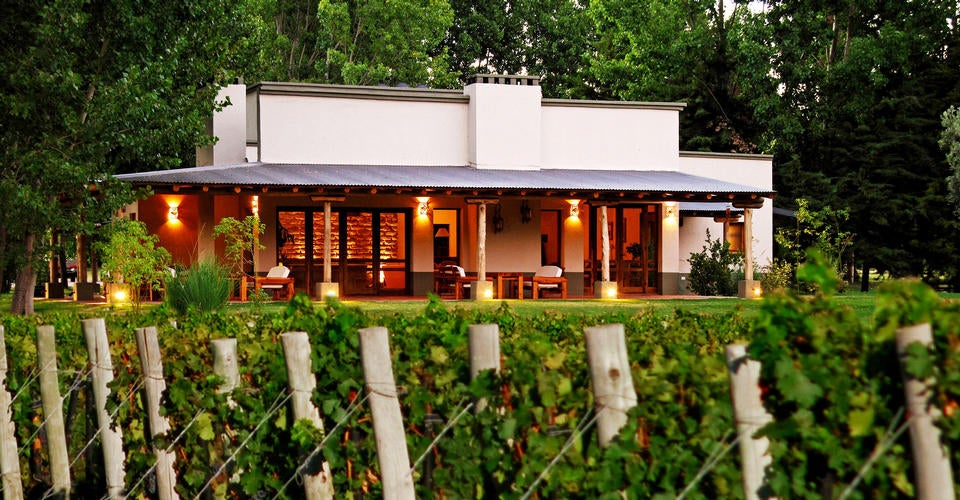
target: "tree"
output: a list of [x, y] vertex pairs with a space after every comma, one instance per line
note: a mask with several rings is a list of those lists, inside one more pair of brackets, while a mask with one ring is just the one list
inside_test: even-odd
[[751, 98], [759, 122], [770, 131], [767, 143], [775, 157], [775, 186], [785, 202], [802, 197], [810, 200], [813, 209], [831, 206], [848, 210], [855, 238], [852, 248], [865, 274], [870, 267], [898, 276], [910, 274], [931, 278], [944, 272], [956, 275], [958, 260], [956, 252], [948, 253], [960, 236], [956, 223], [944, 218], [946, 165], [935, 144], [940, 130], [939, 117], [950, 102], [956, 102], [960, 69], [957, 59], [957, 4], [951, 1], [907, 2], [871, 2], [856, 0], [828, 3], [773, 0], [766, 2], [767, 30], [753, 32], [766, 38], [753, 44], [767, 43], [774, 49], [770, 70], [763, 74], [779, 89], [774, 96], [758, 94]]
[[475, 73], [527, 74], [541, 76], [541, 87], [545, 97], [587, 98], [593, 95], [584, 80], [582, 72], [584, 57], [589, 49], [588, 42], [592, 33], [592, 23], [582, 2], [571, 0], [451, 0], [454, 18], [443, 43], [443, 48], [449, 54], [450, 68], [464, 82]]
[[426, 84], [436, 87], [450, 86], [455, 76], [449, 73], [446, 53], [438, 48], [453, 20], [453, 12], [448, 2], [440, 0], [398, 0], [387, 2], [372, 0], [320, 0], [318, 10], [320, 42], [325, 49], [324, 57], [317, 62], [317, 78], [321, 82], [354, 85], [399, 84], [417, 85]]
[[95, 224], [105, 220], [133, 196], [121, 184], [109, 181], [111, 173], [174, 167], [192, 163], [194, 148], [211, 140], [205, 133], [204, 119], [212, 113], [218, 87], [232, 79], [228, 69], [241, 67], [236, 57], [246, 48], [237, 33], [243, 29], [243, 4], [221, 0], [195, 0], [171, 2], [48, 0], [41, 1], [10, 0], [0, 7], [0, 195], [6, 202], [0, 217], [0, 244], [4, 258], [16, 258], [17, 279], [12, 308], [14, 313], [31, 313], [35, 268], [48, 251], [51, 231], [92, 234]]
[[229, 268], [234, 276], [245, 276], [247, 267], [253, 263], [253, 255], [266, 248], [259, 242], [259, 235], [264, 234], [265, 226], [258, 217], [252, 215], [240, 220], [230, 217], [223, 218], [214, 228], [214, 237], [223, 237], [225, 242], [224, 257], [230, 264]]
[[171, 257], [169, 252], [159, 245], [159, 236], [149, 234], [145, 224], [122, 217], [113, 221], [106, 229], [106, 238], [96, 245], [102, 258], [102, 270], [106, 273], [105, 282], [128, 285], [131, 302], [138, 311], [140, 306], [140, 290], [145, 287], [156, 289], [171, 277], [168, 268]]
[[[727, 16], [723, 2], [711, 0], [638, 2], [626, 0], [599, 0], [590, 3], [588, 10], [596, 29], [592, 51], [587, 58], [589, 85], [599, 98], [645, 101], [681, 101], [689, 105], [681, 115], [681, 149], [726, 152], [757, 152], [758, 127], [743, 88], [748, 82], [756, 86], [755, 70], [764, 74], [763, 56], [756, 58], [738, 38], [753, 20], [745, 6], [738, 6], [732, 16]], [[744, 54], [754, 56], [741, 75], [741, 56], [732, 51], [736, 48], [745, 49]], [[764, 48], [756, 42], [751, 48]], [[767, 83], [765, 91], [775, 88]]]
[[948, 184], [950, 202], [953, 204], [955, 215], [960, 216], [960, 110], [953, 106], [942, 114], [942, 124], [944, 129], [941, 135], [940, 144], [944, 151], [952, 171], [947, 180]]

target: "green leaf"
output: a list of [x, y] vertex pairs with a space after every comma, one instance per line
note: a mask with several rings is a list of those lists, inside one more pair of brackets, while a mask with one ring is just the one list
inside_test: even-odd
[[861, 437], [869, 435], [872, 429], [875, 415], [875, 410], [871, 407], [860, 410], [851, 410], [848, 415], [848, 426], [852, 437]]
[[503, 421], [500, 426], [499, 431], [499, 437], [504, 440], [514, 439], [517, 426], [517, 420], [513, 418], [508, 418]]
[[788, 359], [781, 359], [776, 362], [775, 369], [775, 374], [777, 377], [777, 386], [781, 393], [789, 400], [794, 401], [802, 407], [808, 408], [814, 404], [823, 394], [822, 388], [812, 382], [801, 370], [797, 368], [792, 360]]
[[922, 344], [918, 342], [913, 342], [906, 347], [905, 355], [903, 359], [904, 369], [907, 374], [918, 379], [925, 379], [933, 375], [935, 364], [935, 359], [930, 350]]
[[197, 428], [199, 437], [206, 441], [212, 441], [215, 437], [215, 433], [212, 424], [212, 415], [204, 411], [197, 419], [195, 425]]

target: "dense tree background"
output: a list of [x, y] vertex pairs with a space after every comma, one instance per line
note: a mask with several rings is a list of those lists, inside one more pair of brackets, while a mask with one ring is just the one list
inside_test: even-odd
[[218, 86], [232, 79], [231, 68], [239, 67], [245, 56], [244, 5], [229, 0], [151, 1], [8, 0], [0, 4], [0, 197], [5, 203], [0, 215], [0, 260], [17, 270], [13, 312], [31, 313], [36, 270], [56, 244], [70, 246], [76, 234], [93, 232], [95, 224], [107, 219], [129, 197], [109, 182], [110, 174], [119, 171], [176, 167], [192, 163], [195, 147], [205, 141], [205, 118], [212, 112]]
[[[376, 2], [376, 16], [365, 16], [382, 26], [373, 27], [352, 13], [369, 10], [375, 2], [360, 0], [270, 3], [279, 11], [298, 6], [304, 20], [315, 6], [317, 36], [307, 36], [276, 21], [278, 37], [313, 40], [315, 69], [306, 79], [334, 83], [397, 83], [396, 74], [427, 76], [407, 80], [439, 87], [458, 87], [473, 73], [541, 74], [545, 97], [686, 102], [687, 106], [681, 115], [681, 147], [686, 150], [773, 154], [778, 206], [793, 208], [796, 198], [808, 199], [812, 210], [828, 207], [847, 210], [853, 242], [844, 260], [851, 268], [880, 270], [896, 276], [913, 275], [960, 284], [960, 225], [948, 202], [947, 180], [952, 172], [938, 143], [944, 129], [940, 117], [949, 106], [960, 102], [957, 3], [952, 0], [909, 2], [894, 0], [786, 1], [636, 0], [406, 0], [402, 2]], [[393, 60], [369, 46], [378, 38], [401, 40], [405, 36], [415, 48], [402, 49], [415, 57]], [[345, 78], [342, 62], [348, 60], [376, 79]], [[402, 17], [418, 11], [420, 30], [388, 20]], [[363, 38], [376, 29], [378, 37]]]
[[848, 209], [854, 240], [846, 260], [853, 267], [960, 282], [960, 224], [949, 202], [948, 178], [954, 175], [944, 154], [951, 149], [942, 114], [960, 101], [958, 3], [954, 0], [855, 0], [823, 1], [609, 0], [213, 0], [147, 1], [11, 0], [0, 4], [0, 152], [3, 156], [0, 191], [9, 208], [0, 214], [0, 261], [15, 263], [23, 279], [34, 271], [27, 265], [45, 254], [52, 234], [84, 231], [123, 199], [90, 191], [90, 180], [109, 179], [109, 173], [192, 166], [195, 146], [204, 143], [203, 120], [211, 112], [217, 87], [241, 75], [248, 81], [285, 80], [368, 85], [420, 85], [457, 89], [471, 73], [540, 74], [545, 97], [686, 102], [681, 118], [681, 148], [688, 150], [773, 154], [778, 206], [790, 207], [797, 198], [810, 199], [810, 208]]

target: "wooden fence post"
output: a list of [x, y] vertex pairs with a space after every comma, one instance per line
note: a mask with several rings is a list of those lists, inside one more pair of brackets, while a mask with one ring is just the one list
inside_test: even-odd
[[41, 398], [44, 415], [44, 427], [46, 431], [48, 446], [53, 493], [69, 497], [71, 486], [68, 449], [65, 437], [65, 428], [62, 407], [63, 400], [59, 392], [57, 357], [55, 338], [53, 326], [44, 325], [37, 327], [37, 338], [38, 360], [40, 371]]
[[626, 347], [624, 326], [620, 324], [609, 324], [585, 328], [586, 350], [596, 404], [598, 408], [597, 425], [600, 446], [605, 447], [610, 444], [627, 421], [627, 412], [637, 404], [637, 397], [634, 389]]
[[[317, 384], [311, 361], [311, 347], [307, 333], [302, 332], [289, 332], [281, 334], [281, 339], [285, 360], [291, 397], [292, 412], [295, 420], [308, 419], [314, 426], [322, 431], [324, 427], [317, 408], [312, 404], [312, 396]], [[311, 462], [304, 470], [304, 485], [306, 496], [309, 500], [320, 499], [331, 499], [335, 497], [333, 479], [329, 464], [318, 456], [311, 457]]]
[[748, 359], [745, 344], [732, 344], [725, 347], [725, 353], [735, 420], [739, 439], [743, 483], [745, 498], [751, 500], [760, 498], [758, 492], [763, 485], [765, 468], [772, 462], [772, 457], [768, 454], [769, 440], [765, 437], [753, 437], [757, 430], [774, 419], [763, 407], [759, 385], [761, 365], [758, 361]]
[[[211, 349], [213, 356], [213, 366], [214, 374], [222, 378], [223, 382], [218, 388], [218, 392], [223, 393], [228, 393], [233, 391], [239, 384], [239, 373], [237, 359], [237, 340], [234, 338], [223, 338], [211, 340]], [[233, 402], [231, 398], [229, 401], [232, 407]]]
[[[470, 370], [471, 380], [475, 379], [481, 371], [493, 369], [494, 373], [500, 374], [499, 328], [497, 324], [468, 325], [468, 335], [470, 359]], [[477, 412], [482, 411], [487, 405], [486, 399], [479, 399], [474, 406]]]
[[[155, 437], [165, 433], [171, 428], [167, 418], [160, 414], [160, 403], [162, 394], [166, 387], [163, 372], [162, 360], [157, 337], [157, 331], [155, 326], [137, 328], [135, 332], [144, 380], [144, 389], [146, 397], [145, 405], [149, 424], [150, 437]], [[176, 474], [173, 466], [176, 455], [161, 448], [154, 446], [154, 450], [157, 460], [155, 471], [157, 480], [157, 489], [160, 500], [168, 500], [180, 498], [175, 489], [176, 481]]]
[[7, 390], [6, 377], [8, 369], [4, 336], [4, 327], [0, 324], [0, 473], [5, 500], [21, 500], [23, 496], [23, 491], [18, 452], [18, 447], [15, 434], [15, 427], [12, 417], [12, 398]]
[[125, 456], [122, 446], [122, 435], [119, 426], [113, 428], [111, 419], [106, 409], [106, 403], [110, 392], [108, 385], [114, 378], [113, 368], [104, 318], [82, 319], [82, 328], [85, 338], [89, 359], [92, 366], [91, 373], [94, 397], [104, 460], [107, 491], [110, 498], [122, 498], [124, 487], [124, 466]]
[[[929, 405], [929, 388], [933, 380], [919, 380], [909, 376], [903, 372], [904, 386], [909, 422], [909, 428], [918, 499], [955, 499], [949, 454], [940, 441], [940, 432], [934, 422], [939, 416], [939, 410]], [[929, 348], [933, 343], [932, 330], [929, 322], [897, 329], [897, 351], [903, 364], [907, 348], [910, 344], [917, 342]]]
[[368, 392], [377, 450], [382, 475], [384, 499], [415, 499], [415, 494], [411, 471], [411, 466], [404, 431], [402, 418], [390, 353], [388, 333], [386, 327], [370, 327], [359, 330], [362, 363], [366, 387]]

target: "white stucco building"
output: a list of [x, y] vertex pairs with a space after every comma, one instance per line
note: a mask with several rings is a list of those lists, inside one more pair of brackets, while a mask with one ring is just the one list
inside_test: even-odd
[[[242, 217], [257, 212], [267, 227], [254, 272], [261, 272], [280, 261], [291, 268], [297, 289], [313, 293], [321, 281], [336, 282], [340, 295], [422, 295], [435, 290], [435, 269], [440, 262], [457, 263], [469, 273], [534, 273], [543, 264], [562, 266], [572, 296], [589, 295], [602, 274], [605, 232], [608, 238], [610, 279], [621, 293], [683, 294], [689, 254], [702, 248], [707, 229], [715, 237], [727, 236], [737, 248], [752, 249], [753, 262], [764, 265], [772, 256], [772, 157], [763, 155], [692, 153], [679, 151], [679, 117], [683, 103], [602, 102], [543, 99], [537, 78], [478, 74], [463, 91], [400, 87], [361, 87], [266, 82], [250, 86], [232, 85], [221, 91], [231, 102], [211, 121], [211, 133], [220, 138], [216, 146], [198, 153], [198, 167], [117, 176], [133, 184], [151, 186], [155, 195], [132, 208], [180, 262], [223, 253], [211, 230], [223, 216]], [[176, 206], [177, 219], [169, 219], [169, 208]]]

